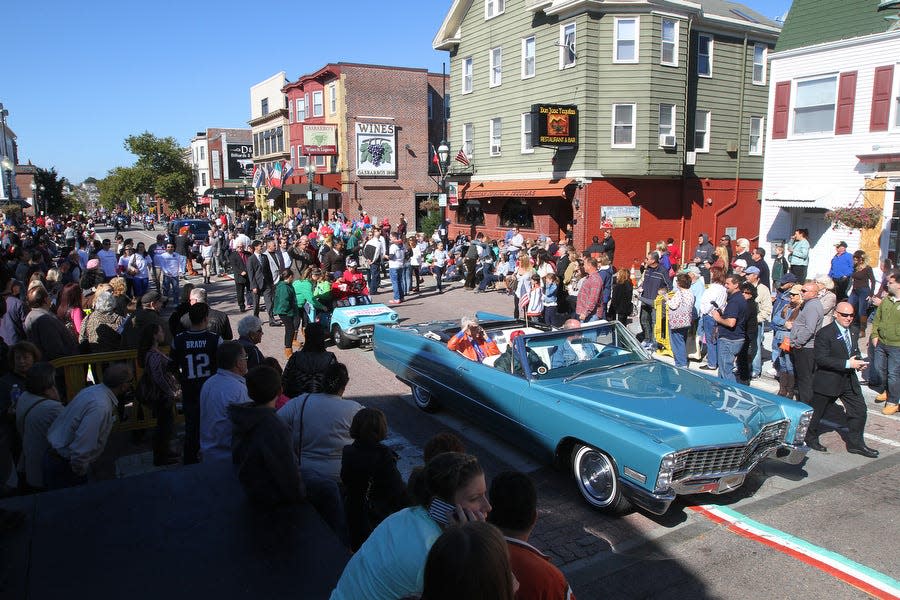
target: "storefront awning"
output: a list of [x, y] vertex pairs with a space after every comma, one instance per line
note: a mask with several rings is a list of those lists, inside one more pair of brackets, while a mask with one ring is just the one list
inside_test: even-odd
[[524, 181], [488, 182], [471, 182], [467, 185], [459, 187], [460, 196], [465, 199], [504, 197], [528, 198], [532, 197], [565, 199], [569, 197], [565, 189], [574, 183], [567, 180], [548, 181], [532, 180]]
[[[293, 196], [297, 195], [306, 196], [309, 189], [309, 185], [304, 183], [302, 184], [290, 184], [284, 186], [284, 190]], [[313, 189], [313, 194], [326, 194], [341, 193], [340, 190], [317, 184], [314, 184]]]
[[882, 153], [880, 154], [861, 154], [856, 156], [860, 162], [866, 164], [889, 163], [893, 163], [900, 162], [900, 153]]
[[765, 199], [765, 202], [770, 205], [785, 208], [802, 208], [826, 210], [830, 210], [832, 207], [817, 199]]

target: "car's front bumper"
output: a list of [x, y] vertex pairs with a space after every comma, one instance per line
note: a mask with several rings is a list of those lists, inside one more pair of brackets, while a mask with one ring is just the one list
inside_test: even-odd
[[798, 445], [784, 444], [774, 452], [770, 457], [783, 462], [794, 465], [799, 464], [804, 460], [810, 448], [804, 444]]
[[660, 494], [650, 492], [625, 479], [620, 477], [618, 480], [623, 487], [623, 494], [635, 505], [651, 513], [659, 515], [665, 514], [676, 497], [676, 494], [670, 491]]

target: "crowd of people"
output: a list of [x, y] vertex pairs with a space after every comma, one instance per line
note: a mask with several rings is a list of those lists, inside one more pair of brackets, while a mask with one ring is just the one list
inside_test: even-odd
[[[829, 274], [807, 279], [809, 243], [800, 229], [789, 247], [776, 247], [770, 268], [762, 248], [723, 236], [715, 246], [702, 234], [692, 255], [683, 257], [674, 239], [660, 241], [640, 265], [616, 269], [613, 231], [605, 230], [580, 252], [569, 235], [528, 239], [515, 226], [495, 241], [481, 233], [450, 239], [446, 222], [430, 236], [409, 231], [407, 221], [372, 223], [364, 212], [352, 220], [339, 213], [326, 223], [302, 216], [279, 223], [261, 223], [252, 215], [209, 215], [209, 233], [198, 238], [187, 228], [159, 234], [149, 248], [122, 235], [102, 239], [85, 217], [27, 219], [19, 224], [7, 221], [1, 236], [0, 364], [8, 366], [0, 379], [0, 482], [3, 493], [30, 492], [85, 484], [104, 449], [115, 421], [125, 418], [125, 403], [135, 400], [158, 418], [152, 446], [155, 465], [231, 460], [251, 502], [262, 507], [309, 500], [343, 543], [355, 551], [332, 597], [513, 597], [573, 597], [563, 577], [528, 540], [536, 519], [534, 484], [520, 473], [497, 474], [488, 487], [481, 465], [450, 435], [426, 447], [425, 465], [403, 482], [394, 452], [386, 445], [387, 423], [384, 413], [344, 398], [349, 372], [326, 347], [327, 332], [314, 315], [342, 305], [368, 302], [387, 278], [395, 305], [415, 294], [442, 293], [450, 280], [472, 293], [508, 293], [515, 317], [567, 328], [598, 320], [638, 321], [646, 350], [658, 350], [657, 332], [666, 331], [677, 367], [706, 357], [700, 368], [746, 384], [762, 375], [764, 331], [772, 329], [772, 370], [784, 395], [808, 403], [815, 409], [806, 443], [822, 452], [819, 424], [827, 406], [840, 397], [849, 418], [848, 451], [872, 458], [878, 454], [862, 440], [866, 412], [857, 373], [863, 373], [888, 415], [898, 412], [900, 362], [900, 281], [889, 260], [873, 270], [862, 251], [848, 256], [845, 243], [838, 244]], [[49, 361], [74, 354], [103, 352], [135, 347], [140, 378], [127, 363], [111, 363], [77, 394]], [[234, 333], [228, 315], [210, 305], [205, 287], [186, 280], [192, 273], [208, 285], [213, 277], [232, 278], [239, 319]], [[475, 360], [498, 353], [472, 318], [449, 344]], [[265, 325], [283, 331], [284, 363], [259, 351]], [[176, 405], [185, 413], [185, 436], [180, 452], [173, 446]], [[867, 340], [869, 360], [862, 360], [858, 347]]]

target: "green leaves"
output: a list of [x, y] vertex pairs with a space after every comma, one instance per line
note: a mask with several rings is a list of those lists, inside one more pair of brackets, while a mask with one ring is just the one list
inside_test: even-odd
[[111, 208], [120, 203], [132, 203], [136, 196], [145, 194], [162, 196], [173, 208], [185, 206], [193, 202], [193, 173], [190, 166], [184, 159], [184, 151], [173, 137], [159, 138], [148, 132], [127, 137], [124, 142], [124, 147], [137, 157], [133, 167], [117, 167], [109, 171], [107, 177], [98, 182], [100, 193], [100, 204], [107, 208]]

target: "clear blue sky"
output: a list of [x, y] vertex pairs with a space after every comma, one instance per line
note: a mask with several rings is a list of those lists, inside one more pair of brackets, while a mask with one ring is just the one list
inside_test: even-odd
[[[131, 165], [134, 157], [122, 147], [126, 136], [148, 131], [158, 136], [172, 136], [185, 146], [196, 132], [211, 127], [248, 127], [250, 86], [284, 69], [291, 81], [330, 62], [353, 62], [427, 68], [438, 73], [450, 55], [432, 50], [431, 41], [451, 5], [451, 0], [392, 0], [374, 3], [361, 0], [300, 1], [259, 4], [229, 0], [84, 1], [50, 0], [44, 2], [19, 0], [6, 3], [2, 13], [5, 22], [0, 36], [3, 52], [0, 100], [9, 111], [8, 124], [18, 137], [20, 163], [30, 161], [43, 168], [55, 167], [60, 174], [76, 184], [89, 176], [103, 178], [111, 167]], [[745, 0], [744, 4], [769, 17], [782, 16], [790, 6], [790, 0]]]

